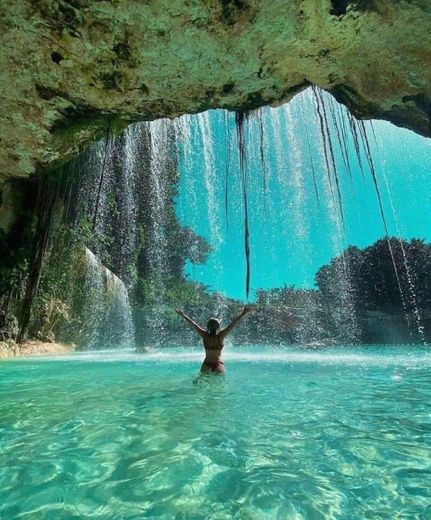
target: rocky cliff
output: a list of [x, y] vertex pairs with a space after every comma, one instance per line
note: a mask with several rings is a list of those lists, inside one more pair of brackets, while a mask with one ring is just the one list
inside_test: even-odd
[[50, 168], [75, 155], [85, 144], [106, 132], [124, 127], [128, 122], [195, 112], [217, 107], [246, 110], [266, 104], [276, 104], [287, 100], [311, 83], [330, 91], [358, 116], [382, 118], [430, 136], [431, 94], [431, 4], [428, 0], [207, 0], [21, 0], [14, 2], [0, 1], [0, 31], [2, 42], [0, 58], [0, 96], [2, 111], [0, 126], [0, 180], [29, 175], [39, 168]]

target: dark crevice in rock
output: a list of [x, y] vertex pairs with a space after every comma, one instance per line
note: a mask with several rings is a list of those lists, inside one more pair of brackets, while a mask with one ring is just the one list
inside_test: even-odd
[[205, 91], [204, 102], [211, 103], [214, 98], [215, 92], [216, 91], [212, 88], [207, 88]]
[[139, 87], [139, 88], [141, 92], [145, 95], [149, 95], [149, 89], [147, 85], [143, 84]]
[[130, 46], [126, 43], [122, 42], [120, 42], [115, 45], [114, 44], [113, 50], [120, 60], [125, 61], [129, 60], [132, 54], [132, 50]]
[[55, 122], [51, 129], [52, 134], [54, 135], [59, 132], [66, 131], [70, 128], [73, 129], [74, 127], [80, 129], [96, 125], [100, 118], [101, 114], [95, 110], [85, 105], [74, 105], [64, 109], [60, 112], [62, 117]]
[[226, 25], [231, 26], [235, 24], [239, 17], [242, 12], [246, 11], [248, 7], [246, 2], [243, 0], [219, 0], [222, 8], [222, 22]]
[[56, 89], [40, 85], [36, 85], [35, 87], [38, 95], [41, 99], [49, 101], [55, 97], [62, 97], [61, 92]]
[[368, 104], [364, 104], [361, 99], [353, 89], [347, 85], [339, 84], [328, 91], [334, 96], [336, 100], [349, 108], [353, 113], [359, 117], [367, 118], [371, 116], [374, 111]]
[[341, 16], [345, 14], [346, 14], [347, 9], [350, 0], [331, 0], [331, 3], [332, 7], [330, 11], [330, 14], [336, 16]]
[[264, 78], [266, 74], [265, 75], [264, 68], [262, 67], [260, 67], [257, 74], [257, 77], [260, 79]]
[[59, 53], [55, 51], [51, 53], [51, 57], [52, 61], [58, 64], [64, 59], [62, 55]]
[[405, 96], [401, 99], [405, 103], [413, 102], [416, 107], [423, 112], [428, 119], [429, 130], [431, 133], [431, 102], [429, 98], [422, 94], [415, 95], [411, 95]]
[[331, 0], [331, 5], [330, 14], [339, 17], [345, 15], [350, 4], [353, 10], [360, 11], [378, 11], [378, 7], [376, 0]]
[[235, 85], [235, 83], [234, 82], [231, 82], [224, 84], [222, 90], [223, 90], [223, 94], [229, 94], [234, 89]]
[[309, 81], [305, 80], [297, 85], [296, 85], [285, 90], [282, 95], [281, 99], [291, 98], [293, 96], [301, 92], [310, 86], [311, 84]]
[[123, 76], [120, 72], [116, 71], [114, 71], [111, 73], [100, 74], [99, 78], [102, 82], [104, 86], [107, 90], [114, 90], [121, 91], [121, 87], [120, 86]]
[[81, 34], [78, 28], [82, 22], [82, 6], [80, 2], [76, 2], [65, 0], [60, 0], [53, 4], [50, 2], [35, 2], [35, 9], [39, 10], [51, 27], [53, 29], [60, 33], [66, 28], [67, 28], [70, 35], [74, 37], [81, 37]]
[[264, 105], [265, 104], [265, 100], [262, 94], [262, 92], [257, 91], [249, 94], [248, 95], [246, 99], [245, 105], [250, 111], [250, 109], [254, 109]]
[[415, 95], [408, 95], [403, 97], [402, 100], [405, 103], [409, 102], [413, 102], [417, 108], [418, 108], [424, 112], [429, 115], [431, 115], [431, 104], [430, 100], [424, 95], [422, 94], [419, 94]]

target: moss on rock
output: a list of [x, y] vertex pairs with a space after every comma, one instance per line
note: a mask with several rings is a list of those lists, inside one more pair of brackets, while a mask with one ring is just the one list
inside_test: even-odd
[[392, 1], [365, 1], [303, 0], [297, 3], [278, 0], [212, 0], [208, 2], [179, 0], [139, 2], [132, 0], [42, 0], [38, 1], [0, 2], [0, 20], [3, 50], [0, 56], [0, 93], [3, 112], [0, 122], [0, 179], [30, 175], [39, 167], [51, 167], [71, 157], [90, 141], [101, 136], [109, 119], [115, 119], [121, 126], [130, 121], [170, 117], [217, 107], [243, 110], [287, 100], [311, 83], [331, 91], [359, 116], [384, 118], [430, 136], [431, 54], [428, 42], [431, 29], [431, 8], [428, 0]]

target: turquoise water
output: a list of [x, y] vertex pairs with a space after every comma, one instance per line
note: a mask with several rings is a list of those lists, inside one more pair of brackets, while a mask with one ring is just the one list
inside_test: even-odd
[[431, 350], [419, 347], [369, 347], [309, 351], [285, 348], [232, 348], [226, 352], [227, 376], [197, 377], [201, 351], [178, 349], [144, 355], [105, 353], [53, 359], [32, 359], [3, 362], [0, 367], [0, 519], [138, 519], [142, 518], [209, 519], [427, 519], [431, 518]]

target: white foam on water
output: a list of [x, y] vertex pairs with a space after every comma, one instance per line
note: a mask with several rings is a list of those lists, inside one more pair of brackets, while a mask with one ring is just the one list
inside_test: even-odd
[[[379, 367], [399, 366], [410, 368], [422, 368], [431, 367], [431, 351], [425, 351], [420, 347], [415, 346], [411, 349], [421, 349], [420, 353], [412, 352], [390, 352], [391, 348], [398, 349], [399, 347], [384, 346], [385, 353], [372, 353], [368, 354], [362, 351], [358, 353], [350, 352], [337, 352], [325, 350], [320, 351], [298, 350], [287, 350], [283, 348], [279, 350], [243, 351], [228, 351], [224, 357], [225, 362], [278, 364], [312, 364], [348, 366]], [[133, 350], [106, 350], [91, 352], [78, 352], [62, 356], [46, 357], [20, 358], [35, 361], [82, 361], [103, 363], [114, 362], [161, 363], [180, 363], [203, 362], [204, 354], [202, 349], [192, 348], [185, 350], [174, 347], [139, 353]]]

